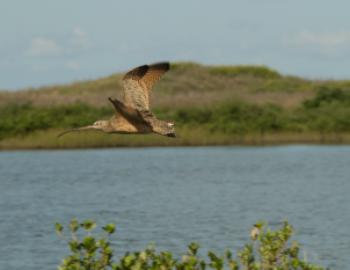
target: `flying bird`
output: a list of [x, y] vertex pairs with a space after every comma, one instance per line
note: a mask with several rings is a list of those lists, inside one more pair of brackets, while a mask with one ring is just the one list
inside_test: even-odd
[[108, 120], [101, 120], [97, 121], [91, 125], [81, 127], [68, 130], [58, 135], [59, 137], [67, 133], [75, 131], [96, 130], [108, 133], [141, 134], [154, 133], [165, 136], [172, 137], [176, 137], [174, 123], [158, 119], [151, 111], [149, 101], [151, 91], [154, 85], [161, 77], [165, 73], [171, 68], [168, 62], [162, 62], [149, 65], [143, 65], [135, 68], [127, 72], [122, 79], [123, 95], [123, 101], [109, 97], [108, 99], [113, 105], [116, 111], [116, 114]]

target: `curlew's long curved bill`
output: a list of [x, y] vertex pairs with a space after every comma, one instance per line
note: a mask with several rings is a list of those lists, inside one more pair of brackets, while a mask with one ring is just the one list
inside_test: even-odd
[[63, 132], [57, 135], [58, 139], [59, 138], [64, 135], [71, 132], [83, 131], [87, 130], [91, 130], [96, 129], [93, 126], [89, 125], [90, 126], [85, 126], [83, 127], [70, 129]]

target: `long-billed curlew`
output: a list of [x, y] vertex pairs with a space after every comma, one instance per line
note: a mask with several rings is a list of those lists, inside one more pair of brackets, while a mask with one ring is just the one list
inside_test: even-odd
[[109, 133], [120, 133], [131, 134], [138, 133], [143, 134], [150, 133], [154, 133], [170, 137], [175, 137], [174, 123], [169, 122], [157, 119], [151, 111], [149, 107], [149, 98], [150, 92], [153, 86], [160, 78], [163, 74], [169, 70], [170, 66], [168, 62], [162, 62], [149, 65], [144, 65], [133, 69], [125, 74], [122, 81], [124, 96], [123, 102], [117, 99], [109, 98], [108, 99], [113, 105], [117, 112], [113, 117], [108, 120], [101, 120], [97, 121], [92, 125], [71, 129], [64, 132], [58, 135], [59, 137], [69, 132], [76, 131], [93, 130], [97, 130]]

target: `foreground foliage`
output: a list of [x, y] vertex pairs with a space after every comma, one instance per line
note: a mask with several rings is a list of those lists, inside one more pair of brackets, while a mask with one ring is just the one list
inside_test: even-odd
[[231, 251], [227, 250], [224, 255], [219, 255], [209, 251], [206, 258], [202, 258], [198, 252], [200, 247], [197, 243], [192, 243], [188, 246], [188, 250], [180, 259], [176, 259], [170, 251], [162, 251], [158, 252], [154, 248], [150, 247], [138, 252], [128, 252], [117, 261], [113, 260], [113, 250], [110, 243], [110, 236], [114, 233], [116, 228], [114, 224], [108, 224], [102, 228], [105, 236], [99, 237], [92, 236], [91, 232], [96, 226], [95, 222], [88, 220], [80, 223], [75, 219], [69, 223], [69, 230], [72, 236], [68, 240], [63, 232], [63, 225], [56, 223], [56, 232], [67, 241], [71, 254], [64, 259], [58, 269], [61, 270], [105, 270], [109, 269], [122, 270], [168, 270], [172, 269], [181, 270], [199, 270], [212, 269], [217, 270], [226, 269], [237, 270], [241, 269], [252, 270], [318, 270], [323, 268], [307, 262], [301, 259], [299, 255], [299, 244], [295, 241], [289, 242], [293, 233], [293, 229], [287, 221], [277, 230], [271, 230], [261, 223], [254, 225], [251, 234], [252, 242], [247, 244], [234, 257]]

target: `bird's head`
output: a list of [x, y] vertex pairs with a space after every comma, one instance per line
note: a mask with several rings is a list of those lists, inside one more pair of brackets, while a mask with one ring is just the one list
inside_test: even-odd
[[101, 130], [108, 126], [109, 125], [108, 121], [104, 120], [99, 120], [95, 122], [94, 122], [92, 126], [89, 126], [93, 129]]
[[171, 137], [176, 137], [175, 128], [175, 124], [172, 122], [167, 122], [166, 125], [167, 129], [166, 127], [166, 136]]

